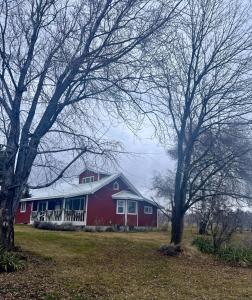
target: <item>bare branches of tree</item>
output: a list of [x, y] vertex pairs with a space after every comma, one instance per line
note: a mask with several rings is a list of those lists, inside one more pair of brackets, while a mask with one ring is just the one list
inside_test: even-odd
[[[215, 136], [219, 134], [227, 125], [235, 121], [236, 125], [249, 126], [250, 120], [252, 93], [251, 84], [251, 26], [250, 19], [251, 9], [250, 4], [236, 0], [232, 1], [208, 1], [204, 0], [196, 1], [188, 0], [185, 10], [177, 16], [172, 29], [166, 30], [158, 36], [159, 46], [152, 49], [153, 53], [153, 58], [150, 65], [150, 75], [148, 85], [153, 87], [153, 95], [150, 96], [148, 105], [152, 108], [153, 114], [157, 120], [160, 136], [167, 139], [167, 130], [173, 129], [173, 136], [176, 142], [176, 154], [177, 160], [174, 190], [174, 204], [172, 226], [172, 242], [179, 244], [182, 240], [184, 212], [193, 204], [192, 199], [202, 190], [212, 176], [217, 176], [218, 172], [224, 168], [228, 169], [238, 157], [236, 152], [229, 151], [228, 146], [220, 150], [217, 144], [210, 143], [218, 140]], [[210, 133], [214, 136], [212, 140], [210, 136], [204, 140], [204, 151], [195, 159], [197, 149], [200, 145], [201, 137]], [[202, 166], [200, 173], [194, 174], [194, 167], [204, 164], [209, 157], [207, 169], [209, 174], [204, 174], [204, 166]], [[239, 155], [245, 157], [247, 149], [240, 149]], [[218, 148], [218, 156], [213, 152]], [[212, 151], [212, 157], [207, 155]], [[203, 181], [198, 184], [199, 180]]]
[[[107, 141], [104, 136], [105, 131], [98, 116], [115, 114], [125, 118], [130, 110], [129, 95], [138, 89], [138, 82], [141, 77], [141, 59], [143, 46], [156, 31], [169, 23], [180, 6], [181, 0], [168, 1], [96, 0], [98, 1], [70, 0], [33, 0], [17, 1], [3, 0], [0, 5], [0, 142], [4, 145], [7, 158], [4, 165], [5, 178], [2, 185], [0, 202], [1, 206], [0, 220], [2, 245], [9, 250], [13, 245], [13, 218], [20, 197], [34, 166], [51, 166], [52, 155], [68, 149], [72, 153], [69, 162], [62, 166], [50, 181], [54, 182], [63, 175], [64, 171], [85, 154], [90, 153], [102, 155], [115, 149], [116, 145]], [[45, 181], [42, 185], [49, 184]]]

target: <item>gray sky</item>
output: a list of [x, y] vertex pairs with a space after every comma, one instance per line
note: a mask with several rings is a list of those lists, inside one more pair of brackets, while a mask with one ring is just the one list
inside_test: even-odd
[[153, 175], [157, 172], [164, 173], [168, 168], [172, 170], [174, 166], [174, 162], [169, 158], [165, 152], [165, 147], [160, 145], [159, 141], [154, 136], [152, 128], [146, 124], [144, 128], [136, 133], [138, 134], [133, 134], [126, 126], [120, 125], [112, 130], [111, 130], [110, 134], [113, 138], [118, 140], [123, 143], [126, 151], [134, 153], [129, 155], [121, 155], [119, 161], [119, 171], [122, 171], [127, 178], [143, 193], [148, 193]]

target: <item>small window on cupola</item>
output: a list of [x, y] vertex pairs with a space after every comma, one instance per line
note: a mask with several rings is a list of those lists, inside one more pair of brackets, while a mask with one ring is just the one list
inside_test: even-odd
[[113, 186], [113, 190], [119, 190], [119, 184], [116, 180], [116, 182], [114, 182]]

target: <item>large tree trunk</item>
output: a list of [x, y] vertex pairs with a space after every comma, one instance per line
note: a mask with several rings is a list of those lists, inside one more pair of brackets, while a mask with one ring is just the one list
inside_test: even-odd
[[21, 198], [22, 185], [18, 185], [18, 187], [14, 188], [6, 188], [1, 191], [0, 196], [0, 247], [1, 247], [8, 251], [14, 250], [15, 246], [14, 241], [14, 232], [15, 214], [19, 203], [19, 199]]
[[0, 211], [0, 238], [1, 244], [0, 246], [4, 248], [5, 250], [10, 251], [14, 249], [14, 217], [10, 210], [2, 208]]
[[173, 210], [172, 217], [171, 237], [171, 243], [173, 243], [176, 245], [180, 245], [182, 241], [183, 236], [184, 224], [184, 213], [179, 209], [174, 208]]

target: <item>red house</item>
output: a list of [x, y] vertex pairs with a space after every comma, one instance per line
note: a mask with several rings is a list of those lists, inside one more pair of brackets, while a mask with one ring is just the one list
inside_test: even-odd
[[35, 221], [48, 222], [60, 224], [65, 223], [70, 223], [74, 225], [91, 227], [96, 226], [104, 226], [104, 228], [109, 226], [138, 227], [157, 227], [158, 223], [158, 207], [154, 202], [142, 196], [140, 192], [136, 189], [122, 173], [116, 174], [108, 174], [101, 172], [96, 172], [90, 169], [86, 169], [83, 173], [80, 174], [77, 183], [66, 183], [58, 185], [54, 188], [49, 188], [38, 190], [39, 194], [35, 195], [31, 198], [21, 199], [16, 218], [16, 223], [32, 224]]

